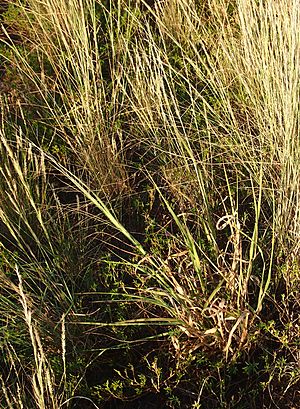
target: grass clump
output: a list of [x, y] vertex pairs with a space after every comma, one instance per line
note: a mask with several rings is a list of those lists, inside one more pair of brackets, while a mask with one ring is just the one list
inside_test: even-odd
[[11, 9], [19, 16], [23, 28], [17, 43], [6, 29], [11, 13], [4, 15], [6, 81], [13, 74], [17, 79], [2, 102], [0, 184], [2, 287], [0, 300], [1, 322], [9, 321], [0, 340], [3, 352], [3, 407], [72, 408], [80, 407], [134, 407], [227, 408], [282, 407], [292, 408], [298, 403], [299, 365], [299, 221], [298, 66], [300, 13], [295, 1], [222, 1], [170, 0], [149, 5], [147, 1], [40, 1], [15, 2]]

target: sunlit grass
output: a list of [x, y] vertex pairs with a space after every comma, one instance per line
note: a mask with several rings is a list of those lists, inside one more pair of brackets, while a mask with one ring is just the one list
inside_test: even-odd
[[[0, 218], [3, 225], [3, 258], [12, 276], [4, 278], [14, 301], [21, 304], [34, 358], [29, 378], [32, 388], [31, 397], [37, 408], [58, 408], [70, 403], [85, 374], [84, 368], [73, 385], [68, 375], [67, 341], [77, 351], [85, 351], [81, 344], [93, 342], [97, 347], [86, 360], [88, 367], [93, 362], [95, 351], [102, 356], [109, 348], [90, 335], [102, 328], [109, 340], [116, 337], [123, 346], [158, 339], [168, 340], [169, 355], [176, 367], [203, 352], [208, 359], [215, 354], [224, 368], [244, 360], [254, 349], [261, 350], [267, 337], [273, 337], [292, 357], [297, 356], [296, 335], [289, 325], [297, 325], [299, 278], [298, 264], [299, 250], [299, 89], [300, 13], [296, 0], [265, 1], [239, 0], [234, 4], [221, 0], [213, 0], [201, 5], [195, 0], [169, 0], [150, 7], [144, 2], [82, 0], [67, 2], [58, 0], [19, 2], [20, 11], [28, 25], [24, 31], [24, 51], [16, 44], [7, 43], [14, 55], [10, 62], [30, 92], [19, 96], [19, 103], [3, 102], [0, 147], [3, 159], [0, 163]], [[55, 328], [61, 325], [60, 350], [60, 381], [56, 381], [43, 341], [43, 318], [47, 315]], [[24, 378], [17, 380], [15, 398], [3, 376], [1, 380], [7, 407], [22, 408], [21, 390]], [[8, 360], [14, 368], [14, 347], [9, 344]], [[35, 319], [29, 302], [32, 296], [34, 306], [41, 302]], [[285, 392], [300, 378], [289, 378]], [[150, 383], [156, 392], [164, 389], [157, 386], [152, 377]], [[276, 315], [280, 330], [271, 323]], [[6, 306], [10, 296], [5, 295], [1, 303]], [[140, 231], [133, 230], [136, 216]], [[265, 391], [273, 379], [270, 371]], [[143, 328], [153, 332], [142, 337]]]

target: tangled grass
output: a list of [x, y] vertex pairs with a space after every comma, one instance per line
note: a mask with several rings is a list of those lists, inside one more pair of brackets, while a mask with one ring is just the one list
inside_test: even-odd
[[[130, 407], [143, 399], [159, 399], [156, 407], [216, 408], [293, 407], [299, 402], [297, 387], [299, 380], [299, 157], [299, 89], [300, 13], [297, 0], [228, 0], [165, 0], [150, 7], [146, 1], [55, 0], [11, 2], [3, 15], [5, 40], [1, 51], [9, 93], [1, 96], [0, 173], [1, 292], [0, 307], [3, 331], [1, 340], [3, 407], [72, 408], [84, 401], [96, 407]], [[11, 39], [7, 28], [9, 24], [21, 34], [17, 42]]]

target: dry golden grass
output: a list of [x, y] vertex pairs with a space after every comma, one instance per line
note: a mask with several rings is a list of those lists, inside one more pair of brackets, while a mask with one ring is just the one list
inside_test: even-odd
[[[11, 216], [17, 214], [34, 243], [43, 250], [42, 238], [52, 245], [43, 212], [48, 206], [43, 188], [35, 193], [30, 181], [41, 175], [45, 187], [50, 169], [57, 172], [101, 219], [105, 219], [111, 236], [121, 236], [129, 249], [126, 260], [121, 254], [117, 263], [111, 262], [112, 268], [124, 268], [130, 277], [130, 284], [119, 286], [120, 301], [135, 303], [139, 312], [135, 317], [113, 322], [96, 322], [90, 319], [98, 310], [87, 313], [73, 312], [78, 325], [105, 327], [165, 325], [176, 327], [180, 334], [172, 332], [171, 343], [176, 359], [182, 360], [199, 350], [220, 353], [224, 362], [234, 363], [242, 353], [256, 347], [264, 323], [266, 300], [278, 305], [270, 291], [275, 291], [278, 283], [285, 284], [287, 301], [277, 310], [284, 327], [286, 315], [299, 326], [289, 303], [296, 301], [299, 289], [299, 230], [300, 222], [299, 187], [300, 165], [299, 127], [300, 37], [300, 11], [297, 0], [239, 0], [234, 4], [224, 0], [210, 0], [202, 8], [196, 0], [166, 0], [151, 8], [143, 1], [132, 4], [122, 0], [105, 8], [100, 0], [44, 1], [28, 0], [26, 7], [20, 5], [30, 27], [27, 40], [38, 57], [39, 69], [35, 69], [15, 45], [11, 47], [19, 59], [17, 65], [21, 75], [29, 77], [56, 134], [68, 152], [63, 160], [25, 139], [16, 131], [13, 144], [3, 130], [1, 134], [1, 149], [6, 157], [6, 165], [1, 167], [1, 180], [6, 192], [0, 205], [0, 217], [21, 250], [26, 250], [21, 234]], [[53, 377], [19, 274], [19, 285], [15, 289], [21, 302], [35, 357], [35, 367], [31, 377], [35, 403], [40, 408], [58, 408], [63, 400], [57, 394]], [[114, 199], [135, 190], [138, 195], [141, 184], [129, 186], [135, 179], [134, 174], [144, 178], [143, 183], [151, 193], [151, 204], [140, 201], [142, 217], [149, 218], [156, 199], [159, 203], [151, 239], [142, 244], [130, 229], [130, 221], [121, 222]], [[20, 197], [24, 199], [39, 230], [38, 236], [20, 205]], [[283, 346], [286, 333], [277, 333], [270, 324], [269, 331]], [[14, 405], [2, 378], [7, 405]], [[61, 358], [66, 369], [64, 346]], [[57, 202], [57, 213], [65, 209]], [[292, 355], [298, 355], [297, 347], [293, 346]], [[61, 343], [65, 345], [65, 331]], [[139, 11], [142, 4], [146, 13]]]

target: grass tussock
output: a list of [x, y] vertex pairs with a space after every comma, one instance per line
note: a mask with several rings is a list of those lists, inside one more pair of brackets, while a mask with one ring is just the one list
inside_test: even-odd
[[[2, 95], [0, 185], [1, 280], [0, 309], [4, 328], [1, 340], [3, 407], [76, 408], [79, 402], [101, 407], [133, 407], [153, 402], [154, 407], [187, 408], [250, 408], [295, 407], [299, 401], [299, 227], [299, 90], [300, 12], [296, 1], [213, 0], [202, 2], [195, 0], [136, 1], [60, 0], [10, 2], [2, 16], [4, 41], [1, 49], [6, 95]], [[20, 33], [17, 39], [11, 36], [12, 29]]]

